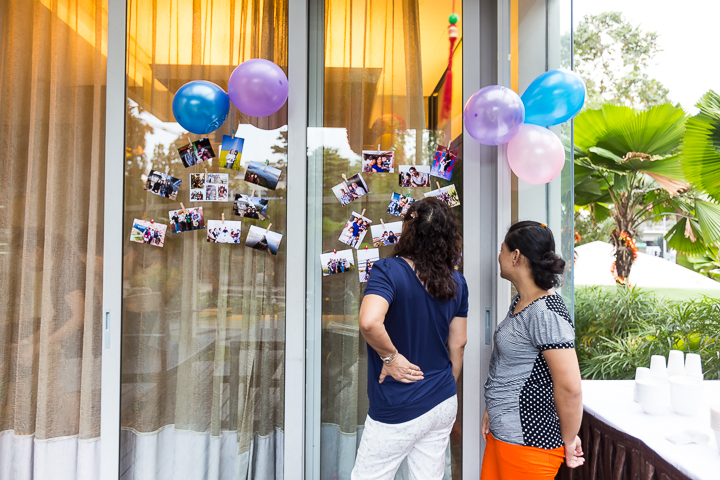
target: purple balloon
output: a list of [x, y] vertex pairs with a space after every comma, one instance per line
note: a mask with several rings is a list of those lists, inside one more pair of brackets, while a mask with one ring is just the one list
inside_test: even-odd
[[228, 93], [230, 100], [241, 112], [254, 117], [264, 117], [275, 113], [282, 108], [288, 98], [288, 80], [282, 69], [274, 63], [264, 59], [252, 59], [244, 62], [237, 67], [230, 76], [228, 84]]
[[511, 140], [518, 132], [525, 119], [525, 108], [519, 95], [512, 90], [503, 86], [491, 85], [481, 89], [471, 96], [465, 105], [464, 114], [465, 127], [472, 138], [485, 145], [501, 145]]

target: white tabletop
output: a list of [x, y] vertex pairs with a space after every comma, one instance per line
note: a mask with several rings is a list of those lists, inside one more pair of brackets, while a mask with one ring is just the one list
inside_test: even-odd
[[[715, 437], [710, 427], [709, 404], [720, 403], [720, 381], [704, 381], [705, 407], [695, 416], [682, 416], [674, 413], [669, 405], [664, 415], [649, 415], [644, 413], [639, 404], [633, 401], [634, 381], [600, 381], [584, 380], [582, 384], [583, 396], [583, 403], [585, 411], [614, 428], [640, 440], [661, 457], [684, 474], [694, 480], [720, 480], [720, 454], [717, 447]], [[690, 428], [703, 432], [710, 437], [710, 442], [705, 445], [690, 444], [686, 445], [675, 445], [664, 438], [669, 434], [683, 431]]]

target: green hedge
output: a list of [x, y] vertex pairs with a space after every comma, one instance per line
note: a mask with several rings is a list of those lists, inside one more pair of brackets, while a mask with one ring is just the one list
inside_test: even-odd
[[720, 379], [720, 300], [707, 297], [698, 298], [686, 301], [670, 300], [636, 288], [619, 287], [612, 289], [593, 287], [581, 287], [576, 289], [575, 303], [576, 345], [582, 376], [587, 379], [632, 379], [638, 366], [649, 367], [651, 355], [667, 355], [672, 348], [688, 353], [697, 353], [701, 355], [706, 379]]

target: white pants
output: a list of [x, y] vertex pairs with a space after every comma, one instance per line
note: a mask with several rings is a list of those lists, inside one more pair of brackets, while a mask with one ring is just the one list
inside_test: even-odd
[[438, 405], [428, 412], [417, 418], [401, 424], [388, 424], [375, 421], [368, 416], [366, 422], [351, 478], [353, 480], [393, 480], [398, 469], [405, 457], [407, 457], [410, 480], [442, 480], [445, 468], [445, 454], [450, 434], [456, 418], [458, 404], [456, 395]]

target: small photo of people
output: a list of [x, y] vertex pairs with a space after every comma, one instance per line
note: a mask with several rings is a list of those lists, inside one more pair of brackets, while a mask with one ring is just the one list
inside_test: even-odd
[[254, 161], [249, 163], [245, 175], [244, 180], [249, 183], [273, 190], [275, 190], [277, 186], [281, 172], [282, 170], [269, 166], [269, 161], [265, 161], [264, 163]]
[[240, 171], [241, 157], [244, 144], [244, 139], [239, 137], [234, 137], [224, 134], [222, 142], [218, 165], [222, 168], [226, 168]]
[[392, 193], [390, 202], [388, 206], [387, 213], [395, 216], [399, 216], [403, 217], [407, 212], [410, 206], [416, 200], [408, 195], [404, 195], [397, 193]]
[[401, 165], [399, 168], [399, 187], [430, 187], [430, 166], [426, 165]]
[[209, 160], [216, 156], [209, 139], [206, 137], [179, 148], [178, 150], [182, 163], [186, 168]]
[[351, 216], [344, 227], [338, 241], [357, 249], [362, 242], [372, 222], [372, 221], [356, 212], [352, 212]]
[[185, 168], [196, 165], [198, 162], [198, 158], [191, 144], [187, 144], [177, 149], [181, 160]]
[[460, 205], [459, 196], [456, 189], [454, 185], [450, 185], [424, 194], [425, 197], [434, 197], [441, 201], [442, 201], [452, 208]]
[[269, 253], [276, 256], [282, 239], [282, 235], [265, 228], [256, 226], [251, 226], [249, 230], [245, 245], [251, 248]]
[[371, 232], [373, 239], [373, 247], [388, 246], [394, 245], [398, 243], [400, 239], [402, 230], [402, 221], [395, 221], [397, 222], [386, 223], [381, 223], [381, 225], [375, 225], [371, 226]]
[[193, 142], [195, 149], [200, 162], [205, 162], [211, 159], [217, 157], [210, 142], [208, 137], [206, 137]]
[[394, 152], [390, 151], [363, 151], [362, 172], [365, 173], [394, 173]]
[[240, 244], [242, 227], [242, 221], [207, 220], [207, 242], [217, 243]]
[[327, 276], [351, 272], [355, 270], [353, 251], [350, 249], [339, 251], [320, 254], [320, 257], [323, 276]]
[[235, 194], [235, 198], [233, 206], [233, 211], [235, 215], [245, 218], [264, 220], [266, 219], [268, 200], [255, 196], [250, 196], [243, 194]]
[[155, 170], [151, 170], [145, 184], [145, 190], [157, 195], [174, 200], [177, 198], [177, 194], [182, 181], [163, 172]]
[[190, 173], [190, 201], [228, 201], [229, 194], [228, 189], [228, 174], [216, 173]]
[[192, 208], [173, 210], [169, 212], [169, 216], [173, 233], [178, 233], [195, 230], [204, 229], [205, 227], [205, 222], [202, 207], [192, 207]]
[[358, 265], [359, 281], [362, 283], [367, 283], [374, 263], [380, 259], [379, 254], [379, 249], [375, 248], [371, 249], [362, 249], [357, 251], [358, 259]]
[[358, 173], [352, 177], [333, 187], [331, 189], [342, 206], [346, 206], [359, 198], [366, 195], [369, 191], [368, 187], [360, 173]]
[[433, 176], [449, 180], [451, 179], [453, 170], [458, 152], [456, 149], [449, 149], [445, 146], [439, 145], [435, 154], [430, 174]]
[[163, 247], [167, 229], [167, 225], [139, 219], [134, 219], [130, 235], [130, 241], [140, 243], [142, 243], [159, 247]]

